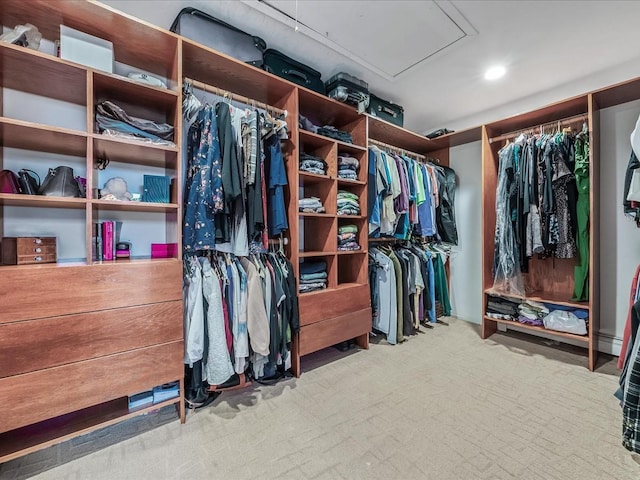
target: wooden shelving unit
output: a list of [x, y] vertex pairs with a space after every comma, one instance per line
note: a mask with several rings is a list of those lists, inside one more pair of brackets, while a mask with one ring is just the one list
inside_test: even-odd
[[[298, 130], [298, 150], [321, 158], [327, 163], [327, 175], [319, 175], [298, 171], [298, 158], [293, 158], [288, 163], [289, 179], [295, 178], [295, 188], [290, 191], [293, 206], [296, 210], [300, 196], [314, 196], [320, 198], [326, 210], [326, 214], [310, 214], [300, 213], [295, 221], [299, 230], [291, 232], [292, 261], [297, 268], [301, 262], [321, 259], [327, 262], [327, 289], [299, 294], [301, 330], [294, 340], [293, 373], [300, 375], [300, 360], [302, 356], [350, 339], [356, 339], [356, 343], [363, 348], [368, 348], [368, 335], [371, 329], [371, 314], [368, 288], [366, 234], [367, 230], [366, 217], [337, 215], [337, 190], [346, 190], [357, 195], [362, 213], [367, 211], [365, 186], [367, 175], [366, 146], [366, 118], [349, 106], [302, 88], [297, 88], [299, 112], [318, 125], [332, 125], [353, 135], [353, 145], [304, 130]], [[337, 251], [337, 235], [339, 226], [348, 223], [358, 226], [358, 240], [362, 249], [355, 252]], [[345, 153], [359, 160], [358, 181], [338, 179], [338, 155]]]
[[[95, 192], [105, 184], [97, 169], [97, 158], [105, 154], [111, 162], [103, 174], [109, 175], [110, 165], [123, 163], [140, 172], [140, 180], [147, 169], [159, 170], [181, 185], [181, 138], [179, 37], [90, 1], [50, 2], [43, 0], [6, 0], [0, 10], [0, 19], [6, 27], [28, 22], [36, 24], [46, 40], [58, 40], [60, 23], [114, 42], [115, 61], [166, 78], [171, 89], [167, 90], [136, 83], [119, 75], [101, 72], [39, 52], [0, 42], [0, 60], [3, 66], [0, 88], [38, 95], [39, 108], [48, 109], [49, 99], [63, 103], [65, 110], [83, 112], [78, 123], [84, 123], [84, 130], [64, 126], [64, 114], [43, 116], [62, 123], [53, 125], [18, 119], [6, 104], [0, 106], [0, 168], [21, 169], [12, 150], [33, 152], [32, 168], [44, 179], [47, 169], [70, 162], [76, 174], [87, 179], [87, 198], [0, 194], [0, 236], [57, 236], [58, 264], [0, 266], [0, 298], [0, 401], [5, 407], [0, 429], [0, 463], [82, 434], [169, 405], [176, 405], [184, 422], [183, 370], [182, 263], [179, 258], [157, 260], [143, 259], [105, 262], [92, 258], [94, 224], [115, 215], [126, 223], [135, 223], [136, 215], [147, 215], [164, 234], [157, 242], [180, 242], [181, 220], [180, 188], [174, 188], [170, 204], [99, 200]], [[95, 103], [112, 99], [130, 114], [175, 125], [175, 146], [160, 146], [138, 141], [107, 137], [96, 133], [94, 125]], [[168, 402], [129, 411], [126, 397], [171, 381], [180, 381], [180, 395]], [[131, 238], [145, 252], [141, 239]]]
[[[498, 324], [523, 328], [529, 331], [544, 333], [560, 340], [571, 339], [586, 343], [589, 370], [594, 370], [597, 362], [597, 333], [599, 329], [599, 289], [595, 283], [599, 277], [598, 246], [597, 239], [599, 235], [597, 211], [592, 210], [597, 204], [597, 185], [599, 181], [599, 167], [597, 155], [597, 134], [594, 125], [595, 114], [592, 95], [585, 94], [532, 111], [483, 126], [482, 166], [483, 204], [483, 297], [482, 338], [487, 338], [497, 331]], [[590, 250], [589, 277], [589, 302], [575, 302], [571, 300], [573, 295], [575, 259], [541, 259], [534, 257], [529, 260], [529, 273], [522, 274], [527, 296], [515, 298], [523, 301], [530, 300], [583, 309], [589, 311], [588, 336], [583, 336], [569, 334], [546, 329], [542, 327], [533, 327], [506, 320], [497, 320], [486, 316], [486, 307], [489, 294], [501, 294], [493, 291], [493, 276], [492, 269], [494, 253], [494, 240], [496, 221], [495, 205], [499, 163], [498, 152], [504, 145], [504, 141], [491, 142], [491, 139], [507, 133], [536, 127], [543, 124], [581, 116], [588, 122], [590, 135], [590, 179], [591, 185], [590, 202], [592, 206], [589, 224]]]

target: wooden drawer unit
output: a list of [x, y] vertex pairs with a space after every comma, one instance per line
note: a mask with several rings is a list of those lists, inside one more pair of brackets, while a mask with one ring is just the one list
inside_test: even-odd
[[332, 290], [316, 292], [310, 295], [301, 295], [299, 298], [300, 322], [301, 326], [308, 325], [331, 318], [343, 315], [347, 313], [362, 310], [370, 307], [370, 295], [369, 284], [345, 287]]
[[117, 398], [126, 396], [149, 389], [154, 386], [181, 378], [184, 374], [183, 367], [183, 341], [178, 341], [84, 361], [73, 363], [34, 372], [0, 379], [0, 405], [11, 406], [11, 414], [0, 417], [0, 432], [5, 432]]
[[370, 307], [362, 310], [356, 311], [301, 327], [299, 335], [300, 351], [300, 355], [303, 356], [349, 339], [370, 334], [372, 322]]
[[112, 263], [87, 266], [46, 266], [2, 267], [11, 270], [11, 275], [6, 275], [7, 270], [3, 270], [0, 280], [0, 323], [49, 317], [170, 301], [182, 300], [182, 263], [177, 260], [159, 260], [150, 262]]
[[0, 378], [104, 356], [148, 346], [180, 340], [183, 336], [182, 315], [182, 301], [173, 301], [148, 305], [131, 307], [79, 314], [0, 324]]
[[6, 237], [2, 239], [2, 263], [6, 265], [20, 265], [44, 263], [53, 263], [57, 262], [56, 237]]

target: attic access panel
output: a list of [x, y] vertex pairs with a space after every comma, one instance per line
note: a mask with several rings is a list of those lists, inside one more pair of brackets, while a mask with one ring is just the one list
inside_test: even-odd
[[450, 2], [400, 0], [396, 1], [373, 1], [335, 0], [319, 1], [261, 0], [262, 4], [271, 8], [271, 15], [294, 26], [296, 17], [302, 34], [306, 34], [392, 81], [420, 64], [435, 54], [467, 36], [476, 33]]

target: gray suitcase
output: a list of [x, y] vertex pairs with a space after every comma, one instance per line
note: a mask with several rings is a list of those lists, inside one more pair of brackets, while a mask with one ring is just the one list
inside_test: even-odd
[[260, 37], [251, 35], [208, 14], [194, 8], [189, 7], [181, 10], [169, 29], [181, 35], [246, 63], [259, 67], [263, 65], [263, 54], [266, 49], [266, 42]]

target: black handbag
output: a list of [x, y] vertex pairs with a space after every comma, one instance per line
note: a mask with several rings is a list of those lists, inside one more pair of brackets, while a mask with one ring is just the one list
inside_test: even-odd
[[262, 66], [263, 60], [262, 55], [266, 48], [266, 43], [262, 38], [249, 34], [202, 11], [189, 7], [181, 10], [171, 26], [170, 30], [204, 45], [215, 49], [234, 58], [258, 67]]
[[75, 197], [80, 197], [81, 193], [78, 184], [74, 178], [73, 169], [67, 166], [59, 166], [54, 169], [50, 169], [40, 188], [39, 193], [46, 196]]
[[18, 173], [18, 180], [20, 184], [23, 194], [33, 195], [37, 195], [39, 193], [40, 183], [40, 178], [37, 173], [31, 170], [27, 169], [21, 169]]
[[268, 72], [324, 95], [326, 93], [325, 86], [321, 79], [321, 73], [314, 69], [274, 49], [269, 49], [264, 52], [264, 69]]

